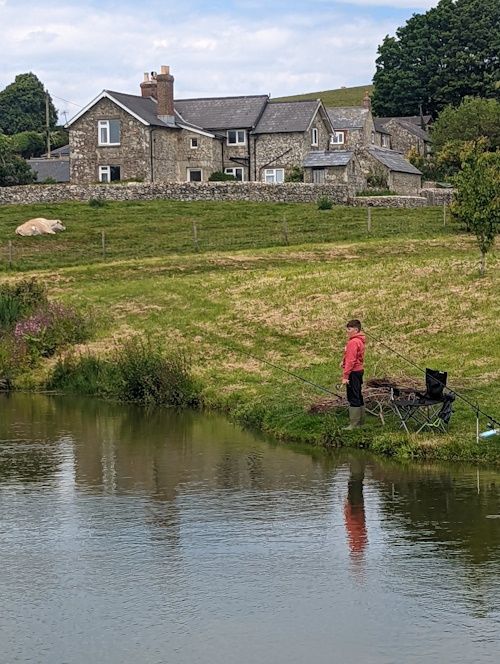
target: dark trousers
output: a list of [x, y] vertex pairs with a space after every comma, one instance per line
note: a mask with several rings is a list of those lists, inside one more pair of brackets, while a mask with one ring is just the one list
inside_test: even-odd
[[364, 405], [364, 402], [362, 394], [362, 387], [364, 370], [359, 371], [354, 371], [349, 374], [349, 382], [346, 386], [346, 393], [349, 406], [354, 407], [360, 407]]

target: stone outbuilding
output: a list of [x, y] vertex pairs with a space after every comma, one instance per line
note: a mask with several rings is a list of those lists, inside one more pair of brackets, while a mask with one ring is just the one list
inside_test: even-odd
[[335, 150], [333, 151], [323, 151], [309, 152], [304, 162], [304, 167], [305, 181], [320, 184], [346, 184], [349, 188], [349, 195], [353, 196], [357, 192], [366, 189], [366, 176], [363, 171], [358, 157], [354, 151], [343, 150]]
[[399, 153], [395, 151], [382, 148], [368, 147], [363, 151], [365, 172], [379, 176], [384, 181], [379, 187], [402, 195], [413, 196], [419, 195], [422, 185], [422, 173]]
[[384, 145], [406, 156], [412, 148], [416, 150], [418, 154], [425, 157], [429, 154], [432, 140], [427, 130], [430, 122], [430, 116], [411, 116], [406, 118], [404, 117], [380, 118], [375, 121], [375, 128], [381, 139], [380, 143], [382, 147], [383, 136], [389, 134], [389, 145]]

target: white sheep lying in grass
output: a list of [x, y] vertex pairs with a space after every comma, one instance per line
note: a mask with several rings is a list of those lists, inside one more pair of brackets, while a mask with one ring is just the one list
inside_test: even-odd
[[28, 221], [16, 228], [15, 233], [21, 236], [31, 236], [47, 234], [55, 234], [56, 231], [61, 231], [65, 230], [65, 227], [60, 220], [50, 220], [43, 218], [36, 218]]

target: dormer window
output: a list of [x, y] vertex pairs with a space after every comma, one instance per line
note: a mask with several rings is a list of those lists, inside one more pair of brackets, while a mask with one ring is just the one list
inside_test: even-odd
[[314, 146], [318, 146], [318, 129], [316, 128], [312, 128], [311, 135], [311, 145]]
[[330, 141], [332, 145], [340, 145], [345, 143], [345, 133], [341, 131], [335, 131], [331, 136], [331, 141]]
[[381, 138], [381, 143], [382, 147], [386, 147], [388, 146], [388, 142], [387, 137], [386, 135], [382, 135]]
[[194, 149], [198, 148], [198, 138], [191, 138], [190, 141], [190, 145], [192, 149]]
[[120, 120], [98, 120], [98, 145], [120, 145]]
[[246, 145], [246, 132], [243, 130], [227, 130], [227, 141], [228, 145]]

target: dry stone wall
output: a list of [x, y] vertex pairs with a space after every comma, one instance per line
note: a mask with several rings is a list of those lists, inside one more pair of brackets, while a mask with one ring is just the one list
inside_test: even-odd
[[92, 199], [101, 199], [107, 201], [151, 200], [200, 201], [238, 201], [300, 203], [316, 203], [320, 197], [327, 196], [337, 205], [371, 206], [397, 208], [408, 208], [423, 207], [429, 204], [426, 196], [393, 196], [353, 197], [349, 186], [341, 184], [326, 184], [322, 185], [301, 183], [268, 184], [251, 182], [243, 183], [229, 182], [187, 183], [146, 183], [75, 185], [68, 184], [48, 185], [33, 185], [0, 188], [0, 204], [26, 204], [55, 203], [71, 201], [87, 202]]

